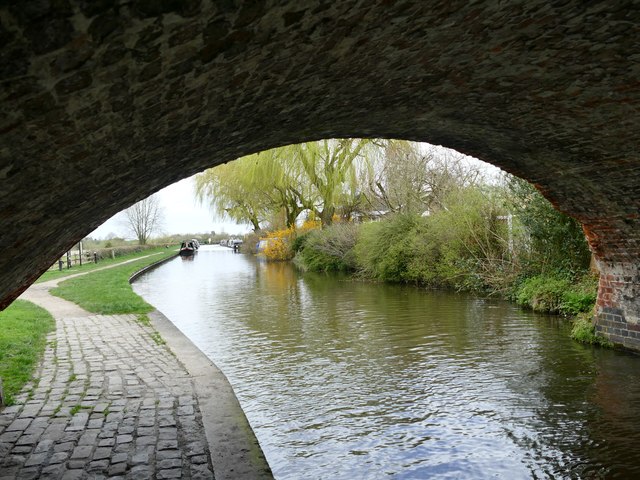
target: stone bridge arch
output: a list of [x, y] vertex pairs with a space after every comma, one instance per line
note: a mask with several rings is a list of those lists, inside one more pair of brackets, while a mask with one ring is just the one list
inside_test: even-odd
[[68, 248], [117, 211], [175, 181], [210, 166], [269, 147], [321, 138], [347, 136], [401, 138], [441, 144], [495, 164], [534, 183], [558, 208], [581, 220], [602, 272], [598, 303], [599, 329], [626, 347], [640, 349], [640, 155], [638, 146], [640, 74], [640, 13], [637, 1], [549, 2], [541, 0], [489, 1], [286, 1], [134, 0], [130, 1], [42, 0], [0, 5], [0, 309], [6, 306]]

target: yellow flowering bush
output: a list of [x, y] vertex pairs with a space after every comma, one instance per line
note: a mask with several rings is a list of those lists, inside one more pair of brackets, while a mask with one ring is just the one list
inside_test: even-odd
[[303, 223], [299, 229], [297, 229], [297, 233], [298, 235], [306, 233], [312, 230], [319, 229], [321, 228], [321, 221], [318, 219], [308, 219], [303, 222]]
[[291, 227], [270, 232], [260, 240], [259, 254], [270, 261], [280, 261], [291, 260], [295, 253], [292, 247], [295, 239], [300, 235], [307, 233], [312, 230], [321, 229], [321, 221], [312, 219], [304, 222], [299, 228]]
[[286, 229], [269, 232], [264, 239], [265, 243], [263, 248], [261, 254], [265, 256], [267, 260], [276, 261], [290, 260], [293, 256], [293, 250], [291, 249], [291, 245], [296, 233], [295, 228], [291, 227]]

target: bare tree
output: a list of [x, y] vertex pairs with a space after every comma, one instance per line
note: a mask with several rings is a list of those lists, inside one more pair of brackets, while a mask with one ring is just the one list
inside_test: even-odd
[[465, 163], [463, 155], [453, 151], [441, 152], [433, 150], [421, 151], [417, 143], [395, 140], [388, 140], [375, 152], [368, 173], [368, 190], [367, 197], [373, 207], [393, 212], [418, 213], [431, 212], [444, 208], [443, 200], [453, 190], [477, 184], [482, 176], [477, 167]]
[[124, 222], [128, 230], [136, 236], [140, 245], [145, 245], [149, 239], [151, 234], [161, 228], [163, 216], [163, 211], [157, 196], [151, 196], [135, 204], [124, 211]]

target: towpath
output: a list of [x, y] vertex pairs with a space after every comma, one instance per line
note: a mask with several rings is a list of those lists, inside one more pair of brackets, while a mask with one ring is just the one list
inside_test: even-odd
[[200, 351], [159, 312], [150, 314], [151, 325], [141, 323], [132, 315], [94, 315], [69, 302], [49, 294], [49, 289], [69, 277], [33, 285], [20, 297], [46, 308], [56, 319], [56, 331], [49, 335], [43, 360], [32, 382], [25, 387], [14, 405], [0, 411], [0, 480], [17, 479], [99, 479], [103, 478], [208, 479], [217, 479], [272, 478], [269, 467], [226, 378]]

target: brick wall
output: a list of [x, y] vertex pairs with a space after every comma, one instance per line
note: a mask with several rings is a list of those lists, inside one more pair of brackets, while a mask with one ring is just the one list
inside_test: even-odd
[[638, 266], [633, 264], [624, 264], [622, 265], [602, 265], [596, 309], [596, 329], [598, 333], [608, 338], [615, 344], [631, 350], [640, 351], [640, 324], [639, 319], [640, 307], [639, 302], [640, 282], [638, 282]]

